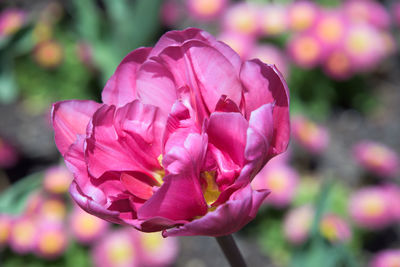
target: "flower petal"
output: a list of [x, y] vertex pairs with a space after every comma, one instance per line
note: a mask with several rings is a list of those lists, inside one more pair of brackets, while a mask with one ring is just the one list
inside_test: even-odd
[[240, 81], [236, 72], [229, 60], [216, 49], [200, 41], [194, 40], [190, 40], [179, 46], [171, 46], [164, 49], [158, 56], [162, 61], [166, 68], [170, 70], [174, 78], [177, 88], [188, 86], [193, 93], [193, 100], [192, 107], [195, 107], [197, 112], [203, 112], [202, 109], [206, 108], [209, 113], [213, 111], [222, 94], [225, 95], [238, 105], [240, 104], [242, 95], [242, 87]]
[[63, 101], [53, 104], [51, 115], [52, 117], [52, 122], [55, 134], [55, 142], [59, 151], [63, 155], [74, 142], [79, 134], [84, 134], [86, 130], [87, 125], [90, 119], [93, 114], [101, 105], [93, 101], [85, 100], [71, 100], [69, 101]]
[[228, 201], [220, 206], [214, 211], [209, 212], [204, 216], [178, 227], [163, 231], [163, 237], [176, 236], [191, 236], [195, 235], [220, 236], [231, 234], [239, 230], [256, 216], [258, 210], [263, 201], [268, 195], [270, 192], [267, 190], [256, 191], [251, 189], [250, 185], [234, 193]]
[[117, 68], [115, 72], [108, 81], [105, 86], [102, 92], [102, 99], [105, 104], [111, 105], [122, 106], [136, 99], [136, 74], [139, 67], [147, 58], [152, 49], [147, 47], [143, 47], [135, 50], [129, 53], [122, 61]]
[[274, 103], [273, 115], [274, 127], [269, 154], [272, 156], [284, 152], [287, 148], [290, 136], [289, 113], [289, 91], [285, 82], [282, 76], [275, 66], [265, 64], [257, 59], [254, 60], [246, 61], [242, 67], [240, 75], [241, 80], [245, 88], [246, 118], [250, 117], [251, 112], [263, 105], [269, 103]]

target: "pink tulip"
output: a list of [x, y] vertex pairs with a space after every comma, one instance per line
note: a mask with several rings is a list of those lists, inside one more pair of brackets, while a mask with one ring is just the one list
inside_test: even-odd
[[327, 214], [325, 215], [324, 215], [320, 223], [320, 229], [321, 235], [325, 237], [327, 239], [332, 242], [344, 242], [349, 240], [351, 236], [351, 232], [350, 228], [348, 224], [345, 220], [338, 216], [334, 214]]
[[389, 195], [385, 189], [380, 187], [375, 186], [371, 186], [360, 189], [353, 194], [350, 200], [349, 205], [349, 212], [352, 219], [357, 225], [363, 228], [371, 229], [377, 229], [385, 227], [390, 224], [393, 220], [393, 213], [391, 199]]
[[239, 56], [225, 44], [217, 41], [209, 34], [198, 29], [190, 28], [183, 31], [172, 31], [165, 34], [153, 48], [140, 48], [130, 53], [121, 63], [104, 88], [102, 95], [104, 104], [88, 101], [75, 100], [58, 102], [53, 105], [52, 117], [56, 144], [75, 178], [70, 188], [71, 196], [82, 208], [90, 213], [115, 223], [126, 224], [146, 232], [163, 231], [163, 236], [186, 235], [202, 235], [217, 236], [229, 234], [238, 230], [255, 217], [259, 207], [268, 194], [268, 190], [251, 190], [250, 181], [270, 158], [286, 150], [289, 136], [288, 89], [281, 75], [274, 66], [264, 64], [257, 60], [242, 62]]
[[46, 170], [44, 177], [43, 184], [44, 189], [48, 192], [54, 194], [62, 194], [67, 192], [70, 185], [73, 179], [73, 178], [68, 169], [63, 166], [55, 166]]
[[71, 213], [69, 220], [69, 226], [72, 236], [77, 239], [78, 242], [85, 244], [90, 244], [96, 241], [101, 237], [107, 232], [109, 227], [109, 223], [94, 216], [86, 212], [79, 207], [75, 205]]
[[299, 245], [305, 242], [308, 238], [311, 227], [314, 217], [315, 210], [309, 205], [304, 205], [291, 210], [287, 214], [284, 220], [284, 233], [287, 240], [292, 244]]
[[275, 207], [280, 208], [287, 206], [291, 201], [294, 196], [297, 186], [299, 178], [297, 172], [292, 168], [288, 165], [281, 163], [275, 163], [269, 162], [256, 176], [252, 182], [253, 189], [267, 188], [271, 190], [271, 195], [263, 201]]
[[367, 140], [363, 140], [354, 145], [352, 149], [352, 153], [355, 161], [362, 167], [368, 171], [372, 173], [381, 177], [393, 177], [399, 172], [400, 162], [399, 155], [398, 157], [397, 153], [385, 145], [380, 143]]
[[381, 251], [374, 256], [371, 261], [369, 266], [372, 267], [396, 267], [400, 266], [400, 249], [389, 249]]

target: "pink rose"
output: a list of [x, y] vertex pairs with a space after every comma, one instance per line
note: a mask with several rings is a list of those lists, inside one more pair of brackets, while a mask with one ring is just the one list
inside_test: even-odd
[[127, 55], [107, 83], [102, 94], [103, 105], [92, 101], [75, 100], [58, 102], [53, 105], [52, 116], [56, 144], [67, 165], [74, 175], [70, 190], [72, 197], [86, 211], [109, 221], [132, 226], [146, 233], [163, 230], [163, 236], [192, 235], [222, 236], [237, 231], [254, 218], [260, 205], [268, 194], [269, 190], [252, 190], [249, 183], [270, 158], [286, 150], [289, 138], [288, 88], [280, 73], [274, 66], [264, 64], [257, 60], [243, 62], [233, 50], [207, 33], [198, 29], [191, 28], [183, 31], [172, 31], [165, 34], [153, 48], [139, 48]]

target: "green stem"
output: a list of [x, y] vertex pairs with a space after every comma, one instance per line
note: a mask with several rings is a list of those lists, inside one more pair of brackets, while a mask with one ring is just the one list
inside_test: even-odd
[[246, 264], [234, 240], [231, 234], [226, 236], [216, 237], [216, 239], [225, 256], [230, 264], [231, 267], [246, 267]]

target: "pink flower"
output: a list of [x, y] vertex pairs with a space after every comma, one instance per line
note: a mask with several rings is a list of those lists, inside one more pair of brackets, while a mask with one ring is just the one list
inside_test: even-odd
[[136, 245], [137, 241], [137, 238], [135, 234], [134, 229], [127, 228], [124, 228], [108, 232], [103, 238], [98, 241], [92, 249], [91, 255], [94, 267], [136, 267], [141, 266], [139, 256]]
[[44, 177], [43, 184], [44, 189], [48, 192], [54, 194], [62, 194], [67, 192], [70, 185], [73, 179], [73, 178], [68, 169], [63, 166], [55, 166], [46, 170]]
[[13, 251], [19, 254], [24, 254], [30, 252], [34, 249], [37, 232], [37, 221], [33, 217], [25, 216], [23, 217], [15, 218], [12, 223], [9, 241], [10, 246]]
[[165, 239], [160, 232], [150, 233], [143, 233], [136, 230], [136, 234], [138, 242], [137, 249], [141, 264], [139, 265], [145, 267], [154, 267], [171, 266], [175, 259], [178, 253], [178, 240], [175, 238], [171, 238]]
[[343, 11], [352, 21], [357, 22], [368, 23], [373, 26], [377, 28], [386, 29], [390, 26], [390, 18], [389, 14], [383, 5], [376, 1], [372, 0], [351, 0], [345, 2], [343, 6]]
[[286, 79], [287, 78], [289, 77], [289, 64], [288, 59], [284, 53], [281, 49], [273, 45], [267, 44], [263, 44], [257, 46], [252, 49], [250, 53], [249, 58], [257, 58], [261, 60], [263, 62], [269, 64], [275, 64], [278, 69]]
[[342, 47], [338, 47], [327, 54], [323, 63], [323, 68], [326, 74], [332, 78], [338, 80], [345, 80], [351, 77], [354, 73], [353, 64], [352, 66], [352, 61], [349, 55]]
[[275, 67], [256, 60], [242, 62], [239, 56], [230, 48], [199, 29], [190, 28], [183, 31], [172, 31], [165, 34], [153, 48], [140, 48], [130, 53], [121, 63], [106, 85], [102, 93], [103, 105], [92, 101], [63, 101], [54, 104], [52, 114], [56, 145], [65, 159], [67, 165], [74, 174], [74, 180], [70, 188], [71, 195], [82, 208], [90, 213], [112, 222], [129, 225], [146, 232], [164, 231], [163, 236], [184, 235], [205, 235], [216, 236], [229, 234], [238, 230], [254, 218], [260, 205], [268, 194], [268, 190], [251, 190], [250, 181], [270, 158], [286, 150], [289, 136], [288, 89], [282, 77]]
[[400, 249], [389, 249], [381, 251], [374, 256], [371, 261], [369, 266], [372, 267], [396, 267], [400, 266]]
[[261, 33], [266, 36], [272, 36], [284, 33], [288, 27], [288, 22], [287, 9], [285, 6], [278, 4], [268, 4], [263, 6], [260, 10], [259, 19]]
[[292, 30], [297, 31], [303, 31], [309, 29], [315, 22], [319, 14], [319, 9], [317, 5], [311, 1], [305, 0], [297, 1], [290, 4], [288, 8], [288, 20], [289, 26]]
[[25, 11], [18, 9], [11, 8], [5, 10], [0, 13], [0, 39], [15, 33], [16, 32], [23, 26], [26, 21], [26, 19], [27, 15]]
[[400, 2], [396, 2], [398, 3], [393, 3], [392, 10], [392, 15], [394, 22], [397, 26], [398, 27], [400, 27]]
[[4, 214], [0, 214], [0, 248], [7, 244], [9, 240], [11, 230], [12, 218], [10, 215]]
[[287, 240], [291, 243], [297, 245], [304, 243], [308, 237], [314, 217], [314, 209], [308, 205], [304, 205], [291, 210], [287, 214], [284, 220], [284, 233]]
[[294, 36], [290, 39], [287, 45], [288, 51], [292, 59], [295, 63], [301, 67], [309, 69], [314, 67], [319, 64], [323, 56], [323, 48], [322, 44], [318, 38], [311, 32], [304, 32], [306, 33], [301, 33]]
[[287, 206], [291, 201], [294, 196], [295, 190], [296, 190], [299, 178], [297, 172], [287, 164], [279, 163], [275, 163], [269, 162], [256, 176], [252, 182], [253, 189], [258, 189], [267, 188], [271, 190], [271, 195], [265, 199], [265, 203], [269, 203], [271, 205], [275, 207], [281, 208]]
[[71, 234], [76, 238], [78, 242], [85, 244], [89, 244], [96, 241], [108, 231], [109, 225], [107, 222], [86, 212], [79, 207], [75, 204], [69, 219], [69, 226]]
[[247, 59], [249, 56], [249, 54], [252, 50], [256, 42], [255, 38], [237, 33], [238, 32], [232, 32], [224, 31], [216, 38], [220, 41], [228, 45], [243, 59]]
[[349, 212], [352, 219], [358, 226], [365, 228], [372, 229], [376, 229], [385, 227], [390, 224], [393, 220], [393, 213], [391, 200], [390, 196], [385, 189], [380, 187], [375, 186], [371, 186], [360, 189], [353, 194], [350, 200], [349, 205]]
[[48, 69], [54, 68], [60, 65], [62, 62], [64, 55], [63, 47], [57, 42], [56, 41], [48, 40], [50, 41], [45, 41], [40, 43], [35, 47], [34, 52], [34, 58], [37, 63], [41, 66], [45, 68], [50, 68]]
[[372, 173], [381, 177], [393, 177], [398, 173], [399, 169], [400, 162], [399, 157], [396, 152], [391, 149], [383, 144], [367, 140], [363, 140], [354, 145], [352, 149], [352, 152], [354, 159], [359, 165]]
[[177, 0], [164, 0], [162, 4], [160, 10], [160, 19], [163, 24], [170, 27], [178, 23], [179, 19], [181, 18], [182, 8], [178, 2]]
[[350, 228], [348, 224], [345, 220], [338, 216], [334, 214], [327, 214], [325, 215], [324, 215], [320, 223], [320, 229], [321, 235], [325, 237], [327, 239], [332, 242], [344, 242], [349, 240], [351, 236], [351, 232]]
[[35, 253], [39, 256], [43, 258], [50, 259], [54, 259], [60, 256], [64, 252], [67, 247], [68, 242], [68, 238], [66, 230], [63, 225], [59, 222], [49, 221], [42, 220], [37, 227], [37, 233], [34, 247]]
[[247, 36], [255, 36], [259, 34], [259, 19], [258, 6], [251, 3], [244, 2], [230, 6], [225, 13], [223, 19], [223, 25], [225, 30]]
[[186, 4], [190, 15], [194, 18], [201, 21], [207, 21], [215, 19], [223, 12], [226, 7], [228, 3], [228, 0], [186, 0]]
[[326, 128], [323, 127], [306, 118], [301, 116], [298, 116], [293, 119], [292, 127], [293, 131], [293, 136], [298, 143], [303, 147], [313, 154], [319, 154], [323, 152], [328, 145], [329, 141], [329, 134]]

